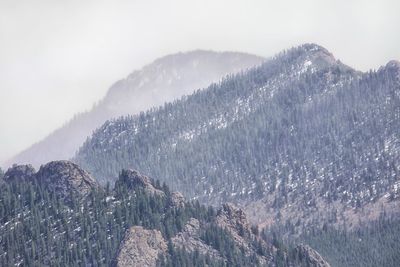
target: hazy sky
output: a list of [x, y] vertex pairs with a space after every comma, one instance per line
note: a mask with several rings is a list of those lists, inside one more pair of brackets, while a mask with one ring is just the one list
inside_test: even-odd
[[203, 1], [150, 1], [52, 0], [0, 0], [0, 161], [7, 159], [20, 150], [41, 139], [68, 120], [77, 112], [89, 109], [93, 103], [101, 98], [112, 83], [126, 76], [132, 71], [165, 54], [195, 49], [230, 50], [247, 52], [269, 57], [283, 49], [306, 42], [314, 42], [324, 46], [345, 63], [361, 70], [379, 67], [391, 59], [400, 59], [400, 0], [359, 0], [255, 1], [250, 0], [236, 1]]

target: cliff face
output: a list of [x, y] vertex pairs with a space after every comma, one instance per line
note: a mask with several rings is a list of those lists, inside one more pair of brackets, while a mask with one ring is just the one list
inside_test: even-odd
[[[120, 246], [119, 252], [116, 259], [116, 266], [156, 266], [157, 260], [161, 255], [166, 259], [169, 255], [165, 244], [169, 242], [176, 249], [184, 250], [188, 253], [197, 253], [210, 258], [217, 262], [222, 262], [229, 265], [229, 260], [223, 251], [219, 251], [215, 244], [210, 243], [204, 238], [204, 234], [210, 227], [215, 226], [225, 231], [232, 241], [232, 249], [236, 249], [244, 251], [245, 257], [255, 257], [258, 263], [263, 266], [272, 263], [276, 248], [268, 244], [255, 234], [253, 234], [244, 212], [231, 204], [225, 204], [217, 213], [217, 215], [211, 221], [201, 221], [195, 218], [190, 218], [181, 231], [169, 239], [164, 238], [159, 231], [151, 230], [147, 230], [142, 227], [132, 227], [126, 232], [125, 237]], [[269, 251], [268, 255], [262, 254], [258, 251], [259, 247], [254, 246], [256, 240], [265, 251]]]
[[120, 249], [116, 261], [115, 266], [120, 267], [150, 267], [155, 266], [159, 255], [166, 252], [167, 248], [167, 244], [162, 236], [160, 231], [156, 230], [147, 230], [140, 226], [131, 227], [126, 233], [125, 237], [121, 244]]
[[330, 267], [330, 264], [325, 260], [322, 257], [318, 252], [309, 246], [307, 245], [301, 244], [297, 246], [295, 250], [298, 256], [305, 261], [309, 262], [309, 266], [312, 267]]

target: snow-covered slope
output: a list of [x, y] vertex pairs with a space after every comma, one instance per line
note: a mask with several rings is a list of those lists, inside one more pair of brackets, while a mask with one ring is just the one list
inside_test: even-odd
[[[292, 222], [301, 225], [324, 219], [342, 223], [344, 217], [353, 225], [359, 222], [360, 217], [378, 219], [382, 206], [400, 211], [392, 206], [391, 200], [398, 198], [400, 151], [400, 95], [399, 64], [394, 61], [376, 71], [365, 73], [358, 72], [336, 60], [326, 49], [314, 44], [306, 44], [283, 53], [246, 73], [229, 78], [204, 90], [158, 109], [134, 116], [108, 121], [82, 146], [75, 160], [103, 182], [115, 180], [120, 169], [130, 167], [136, 168], [155, 177], [163, 177], [170, 186], [202, 202], [218, 205], [226, 201], [233, 201], [247, 207], [250, 216], [259, 223], [275, 222], [282, 216]], [[358, 210], [365, 207], [365, 213]]]
[[183, 95], [192, 93], [195, 89], [201, 89], [231, 73], [235, 73], [261, 63], [263, 58], [250, 54], [231, 52], [217, 52], [197, 50], [191, 52], [174, 54], [158, 59], [139, 70], [135, 71], [126, 78], [115, 83], [101, 102], [90, 111], [76, 115], [73, 119], [41, 141], [15, 156], [4, 165], [10, 165], [14, 163], [29, 163], [36, 167], [51, 160], [59, 160], [71, 158], [79, 147], [93, 131], [108, 119], [122, 115], [135, 114], [155, 106], [161, 105], [167, 101], [171, 101]]

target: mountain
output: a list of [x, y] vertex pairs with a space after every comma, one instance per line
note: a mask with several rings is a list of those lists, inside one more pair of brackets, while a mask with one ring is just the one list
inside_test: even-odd
[[[169, 188], [134, 170], [122, 170], [114, 188], [100, 188], [85, 171], [75, 164], [67, 161], [54, 161], [45, 165], [37, 172], [32, 172], [32, 166], [14, 166], [7, 171], [5, 181], [0, 187], [0, 266], [7, 266], [199, 266], [316, 266], [325, 267], [329, 265], [318, 253], [309, 247], [305, 249], [294, 249], [271, 243], [253, 226], [249, 224], [243, 211], [231, 204], [226, 204], [217, 211], [210, 207], [201, 206], [198, 202], [183, 201], [177, 205]], [[65, 198], [69, 195], [81, 197]]]
[[83, 144], [74, 160], [97, 177], [100, 183], [115, 181], [121, 168], [135, 168], [154, 177], [159, 177], [172, 188], [181, 192], [190, 199], [196, 199], [203, 203], [219, 206], [225, 202], [233, 202], [243, 207], [253, 221], [264, 227], [275, 225], [290, 225], [299, 230], [305, 225], [346, 224], [350, 228], [364, 222], [378, 219], [381, 213], [398, 214], [400, 146], [400, 63], [394, 60], [377, 70], [364, 73], [357, 71], [335, 59], [329, 51], [317, 44], [306, 44], [283, 52], [259, 66], [244, 73], [233, 75], [203, 90], [158, 108], [133, 116], [123, 117], [106, 122]]
[[62, 127], [56, 130], [44, 139], [10, 159], [5, 165], [10, 166], [15, 163], [22, 164], [28, 163], [37, 168], [42, 164], [52, 160], [63, 160], [72, 158], [79, 147], [94, 130], [103, 124], [106, 120], [123, 115], [134, 114], [162, 104], [167, 101], [171, 101], [186, 94], [190, 94], [195, 90], [206, 86], [219, 80], [229, 73], [235, 73], [261, 63], [263, 58], [250, 54], [231, 52], [217, 52], [197, 50], [192, 52], [173, 54], [156, 60], [152, 63], [132, 73], [126, 78], [115, 83], [108, 91], [105, 97], [89, 111], [77, 115]]

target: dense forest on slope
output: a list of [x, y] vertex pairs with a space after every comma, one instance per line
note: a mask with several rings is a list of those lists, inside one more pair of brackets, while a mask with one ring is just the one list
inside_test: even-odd
[[[78, 191], [49, 190], [66, 183], [64, 179], [68, 180], [77, 178], [63, 175], [74, 173], [72, 168], [78, 168], [66, 163], [53, 162], [46, 165], [38, 173], [52, 173], [62, 178], [53, 181], [56, 185], [44, 183], [41, 176], [8, 175], [6, 181], [0, 187], [0, 266], [116, 266], [115, 260], [127, 229], [135, 225], [160, 231], [162, 238], [168, 241], [168, 249], [158, 260], [159, 266], [293, 266], [293, 264], [308, 266], [299, 253], [291, 252], [285, 247], [277, 248], [267, 244], [263, 239], [249, 230], [244, 217], [233, 217], [244, 213], [228, 206], [218, 212], [211, 207], [205, 207], [196, 202], [173, 201], [173, 196], [168, 187], [157, 182], [149, 184], [146, 177], [131, 171], [122, 171], [113, 190], [108, 186], [104, 189], [96, 187], [85, 195]], [[186, 240], [179, 235], [195, 234], [184, 230], [189, 219], [201, 224], [199, 237], [196, 242], [203, 244], [203, 251], [187, 251], [189, 246], [180, 247], [175, 244]], [[239, 227], [238, 235], [229, 227]], [[29, 169], [23, 168], [13, 167], [18, 170]], [[243, 224], [238, 224], [237, 219]]]
[[[322, 227], [308, 226], [303, 228], [300, 235], [296, 235], [296, 226], [288, 222], [271, 226], [262, 230], [263, 238], [269, 242], [276, 244], [277, 241], [283, 244], [287, 247], [293, 247], [300, 243], [303, 243], [317, 249], [320, 254], [334, 267], [351, 266], [358, 267], [388, 266], [386, 267], [396, 266], [400, 259], [400, 221], [398, 217], [386, 213], [385, 210], [380, 210], [379, 219], [365, 223], [361, 223], [357, 228], [350, 229], [346, 223], [338, 227], [334, 227], [326, 222]], [[273, 240], [279, 237], [278, 241]]]
[[400, 138], [400, 62], [393, 61], [376, 71], [360, 73], [335, 60], [327, 50], [315, 44], [307, 44], [286, 51], [267, 61], [261, 66], [228, 78], [221, 82], [180, 100], [140, 114], [108, 121], [81, 147], [74, 160], [98, 177], [100, 182], [114, 181], [120, 168], [133, 167], [154, 177], [159, 177], [170, 186], [201, 202], [218, 205], [225, 201], [237, 202], [248, 207], [249, 214], [261, 223], [282, 218], [295, 222], [301, 218], [301, 224], [323, 217], [338, 221], [353, 216], [345, 213], [350, 209], [363, 207], [370, 204], [387, 205], [397, 199], [399, 182]]
[[400, 222], [399, 218], [386, 218], [382, 217], [381, 219], [363, 226], [354, 231], [346, 231], [344, 228], [339, 230], [334, 228], [328, 227], [318, 230], [315, 229], [304, 235], [302, 239], [313, 247], [318, 248], [318, 252], [333, 266], [358, 266], [363, 267], [386, 266], [397, 266], [400, 261]]

